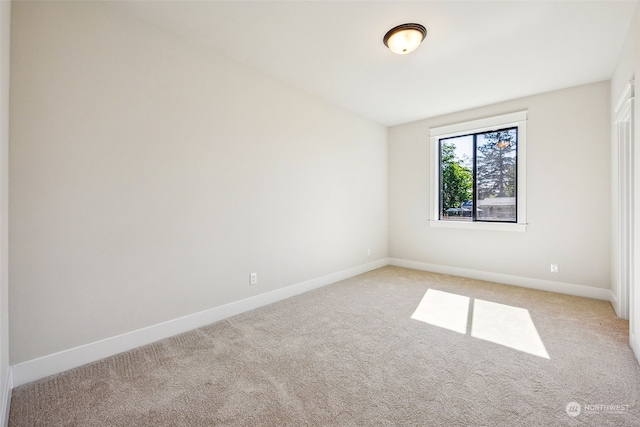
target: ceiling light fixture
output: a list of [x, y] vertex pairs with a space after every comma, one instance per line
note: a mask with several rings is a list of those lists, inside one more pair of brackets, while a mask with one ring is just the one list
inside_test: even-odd
[[397, 54], [407, 54], [415, 50], [425, 38], [427, 31], [425, 27], [416, 23], [407, 23], [394, 27], [386, 33], [383, 39], [384, 44], [393, 52]]

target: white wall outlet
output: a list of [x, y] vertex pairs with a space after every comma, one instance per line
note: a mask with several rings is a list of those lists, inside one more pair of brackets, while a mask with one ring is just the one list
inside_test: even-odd
[[559, 272], [558, 265], [559, 264], [552, 264], [551, 263], [550, 268], [551, 273], [557, 273]]
[[371, 256], [371, 248], [367, 248], [367, 256]]
[[257, 285], [257, 273], [251, 273], [250, 276], [250, 285]]

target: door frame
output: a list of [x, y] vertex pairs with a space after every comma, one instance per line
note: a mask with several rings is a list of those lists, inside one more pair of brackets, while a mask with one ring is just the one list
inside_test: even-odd
[[615, 284], [616, 300], [614, 306], [616, 313], [620, 318], [629, 319], [631, 295], [635, 278], [634, 273], [634, 170], [635, 165], [634, 154], [634, 80], [630, 80], [626, 85], [614, 109], [614, 158], [616, 166], [616, 198], [615, 202], [617, 226], [615, 231], [616, 243], [614, 250], [616, 254], [614, 269], [615, 273]]

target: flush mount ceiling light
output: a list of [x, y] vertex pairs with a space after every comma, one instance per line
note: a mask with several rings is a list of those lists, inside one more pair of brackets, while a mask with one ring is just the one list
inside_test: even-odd
[[427, 31], [425, 27], [416, 23], [406, 23], [393, 28], [386, 33], [383, 39], [384, 44], [393, 52], [397, 54], [407, 54], [415, 50], [425, 38]]

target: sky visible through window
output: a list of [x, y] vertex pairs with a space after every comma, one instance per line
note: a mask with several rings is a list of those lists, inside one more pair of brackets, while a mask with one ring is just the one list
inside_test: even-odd
[[[455, 155], [457, 159], [462, 160], [462, 165], [472, 170], [473, 156], [473, 135], [466, 135], [460, 137], [448, 139], [447, 138], [446, 142], [455, 145]], [[484, 134], [478, 134], [478, 146], [484, 143], [486, 138]]]
[[447, 143], [451, 143], [455, 145], [455, 154], [456, 158], [462, 160], [465, 167], [472, 169], [473, 155], [473, 138], [471, 134], [464, 136], [447, 140]]

